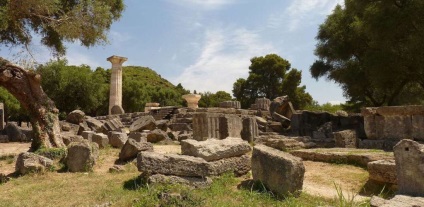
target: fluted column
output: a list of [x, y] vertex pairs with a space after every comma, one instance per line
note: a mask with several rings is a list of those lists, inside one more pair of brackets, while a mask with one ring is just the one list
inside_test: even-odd
[[112, 114], [111, 110], [113, 106], [118, 106], [122, 108], [122, 65], [126, 60], [127, 62], [127, 58], [118, 56], [112, 56], [106, 59], [112, 63], [111, 76], [110, 90], [109, 105], [109, 114]]

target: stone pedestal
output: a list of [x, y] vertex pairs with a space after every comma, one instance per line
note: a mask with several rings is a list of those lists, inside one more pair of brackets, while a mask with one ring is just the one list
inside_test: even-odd
[[106, 59], [112, 63], [111, 76], [110, 90], [109, 105], [109, 115], [113, 114], [112, 113], [112, 107], [116, 106], [122, 108], [122, 65], [126, 60], [127, 62], [127, 58], [123, 57], [116, 56], [112, 56]]
[[198, 107], [198, 103], [201, 97], [201, 95], [197, 94], [185, 94], [187, 95], [183, 95], [182, 98], [183, 98], [187, 101], [188, 107], [188, 108], [197, 109]]

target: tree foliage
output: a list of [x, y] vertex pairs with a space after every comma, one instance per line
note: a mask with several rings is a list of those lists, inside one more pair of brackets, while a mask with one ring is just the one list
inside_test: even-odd
[[300, 88], [301, 78], [301, 71], [292, 68], [289, 62], [275, 54], [267, 54], [269, 55], [251, 58], [251, 64], [249, 68], [249, 75], [247, 79], [239, 78], [233, 85], [233, 96], [239, 101], [240, 101], [243, 108], [247, 108], [254, 103], [255, 99], [261, 97], [265, 97], [269, 99], [273, 99], [279, 96], [288, 95], [293, 104], [296, 109], [301, 109], [308, 104], [312, 102], [312, 97], [305, 91], [306, 87], [302, 85]]
[[228, 93], [224, 91], [218, 91], [215, 93], [208, 92], [202, 93], [200, 93], [201, 97], [201, 98], [198, 103], [199, 107], [207, 108], [208, 107], [219, 107], [219, 103], [226, 101], [231, 101], [232, 99], [231, 95]]
[[31, 43], [33, 34], [40, 35], [42, 44], [50, 48], [58, 55], [63, 55], [66, 49], [63, 42], [67, 41], [72, 42], [76, 40], [80, 41], [82, 45], [87, 47], [107, 42], [106, 32], [110, 29], [112, 22], [120, 18], [124, 5], [122, 0], [27, 0], [23, 1], [11, 0], [0, 0], [0, 44], [7, 45], [22, 45], [27, 46]]
[[345, 7], [337, 6], [332, 13], [320, 27], [317, 37], [318, 42], [315, 53], [319, 58], [311, 67], [310, 72], [314, 78], [325, 77], [339, 83], [344, 91], [344, 95], [349, 98], [352, 105], [362, 106], [366, 105], [373, 106], [410, 104], [419, 103], [424, 99], [417, 100], [413, 97], [408, 97], [408, 93], [423, 94], [424, 82], [424, 49], [424, 19], [422, 15], [424, 11], [424, 1], [414, 0], [406, 0], [386, 1], [382, 0], [366, 1], [345, 0]]
[[[108, 106], [109, 90], [111, 71], [98, 67], [94, 72], [88, 65], [74, 66], [68, 65], [66, 60], [61, 60], [57, 61], [52, 61], [37, 68], [37, 72], [42, 75], [42, 86], [51, 99], [55, 101], [57, 107], [64, 115], [78, 108], [91, 116], [104, 115], [108, 113]], [[181, 84], [175, 86], [165, 79], [149, 68], [134, 66], [123, 67], [123, 107], [126, 112], [135, 112], [144, 111], [145, 104], [149, 102], [157, 102], [164, 106], [181, 106], [183, 103], [182, 95], [189, 93], [189, 91], [185, 90]], [[3, 96], [0, 90], [0, 101]]]

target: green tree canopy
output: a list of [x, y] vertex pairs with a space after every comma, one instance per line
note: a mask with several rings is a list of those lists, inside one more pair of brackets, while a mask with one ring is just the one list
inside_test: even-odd
[[52, 61], [44, 65], [40, 65], [37, 69], [37, 72], [42, 75], [42, 86], [47, 94], [55, 103], [58, 108], [63, 114], [67, 114], [75, 109], [79, 109], [90, 115], [96, 115], [99, 110], [108, 100], [109, 86], [104, 76], [102, 75], [110, 75], [106, 73], [104, 74], [98, 74], [101, 73], [98, 68], [94, 73], [88, 65], [74, 66], [68, 66], [66, 60], [60, 60], [58, 61]]
[[366, 1], [345, 0], [345, 7], [337, 6], [332, 13], [320, 27], [317, 37], [318, 42], [315, 53], [319, 58], [310, 68], [311, 75], [316, 78], [323, 77], [340, 84], [346, 97], [350, 99], [350, 104], [361, 106], [367, 105], [372, 106], [410, 104], [423, 102], [406, 94], [423, 94], [424, 82], [424, 37], [424, 1], [416, 0], [406, 0], [386, 1], [382, 0]]
[[[23, 46], [27, 49], [32, 40], [33, 35], [41, 37], [41, 44], [51, 49], [54, 54], [58, 56], [63, 55], [66, 50], [64, 43], [79, 41], [82, 45], [87, 47], [106, 42], [107, 38], [106, 34], [113, 22], [119, 19], [124, 8], [123, 0], [27, 0], [23, 1], [13, 0], [0, 0], [0, 45], [5, 46]], [[40, 86], [41, 84], [41, 76], [35, 72], [27, 70], [19, 66], [15, 65], [0, 57], [0, 85], [6, 89], [18, 100], [23, 108], [28, 112], [35, 135], [31, 148], [35, 150], [41, 147], [49, 148], [54, 147], [63, 147], [65, 146], [61, 137], [58, 116], [59, 112], [54, 103], [47, 95]]]
[[301, 82], [301, 71], [298, 70], [291, 67], [290, 63], [286, 60], [275, 54], [267, 54], [269, 55], [251, 58], [251, 64], [249, 68], [249, 75], [247, 79], [239, 78], [233, 85], [233, 95], [237, 100], [241, 102], [242, 108], [247, 108], [254, 103], [255, 99], [261, 97], [265, 97], [269, 99], [273, 99], [279, 96], [288, 95], [293, 104], [296, 109], [301, 109], [312, 102], [312, 98], [309, 93], [305, 92], [306, 86], [299, 86]]
[[232, 100], [231, 94], [228, 93], [224, 91], [218, 91], [215, 93], [208, 92], [202, 93], [200, 93], [201, 97], [201, 98], [198, 103], [199, 107], [207, 108], [208, 107], [219, 107], [219, 103]]

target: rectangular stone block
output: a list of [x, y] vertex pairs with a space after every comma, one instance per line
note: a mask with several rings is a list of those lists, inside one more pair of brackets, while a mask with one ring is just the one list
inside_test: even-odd
[[227, 115], [216, 113], [198, 113], [193, 115], [193, 137], [195, 140], [202, 141], [211, 138], [223, 139], [227, 137], [241, 137], [242, 123], [241, 118], [236, 115]]
[[365, 133], [368, 139], [378, 139], [377, 134], [376, 127], [376, 123], [375, 116], [373, 115], [369, 116], [364, 116], [364, 127]]
[[356, 132], [353, 130], [346, 130], [342, 131], [336, 132], [333, 133], [335, 142], [335, 147], [340, 148], [357, 148], [357, 141]]
[[139, 171], [144, 172], [148, 172], [154, 174], [175, 175], [180, 176], [199, 177], [208, 176], [209, 168], [207, 163], [204, 159], [185, 155], [169, 154], [163, 154], [152, 152], [140, 152], [137, 157], [137, 166]]
[[415, 141], [416, 140], [424, 141], [424, 115], [412, 115], [412, 137]]
[[240, 138], [227, 138], [222, 140], [214, 139], [209, 139], [205, 141], [185, 140], [181, 141], [181, 150], [183, 155], [188, 155], [196, 157], [200, 157], [208, 161], [218, 160], [220, 159], [239, 156], [245, 154], [251, 150], [249, 143], [245, 141]]
[[246, 117], [242, 119], [242, 125], [241, 138], [244, 140], [250, 142], [248, 143], [253, 143], [255, 140], [259, 135], [259, 130], [257, 122], [255, 117]]
[[385, 139], [394, 140], [401, 140], [403, 139], [412, 137], [412, 127], [411, 116], [384, 116], [384, 129], [382, 137]]
[[246, 155], [241, 155], [243, 156], [226, 158], [210, 162], [208, 162], [208, 175], [212, 176], [216, 176], [221, 175], [227, 172], [232, 172], [237, 176], [239, 176], [247, 174], [251, 169], [251, 161], [250, 156]]
[[301, 158], [296, 157], [288, 153], [283, 152], [273, 148], [262, 145], [258, 145], [254, 147], [252, 158], [252, 172], [253, 180], [257, 181], [261, 181], [265, 186], [273, 192], [279, 195], [285, 196], [289, 194], [298, 195], [302, 189], [305, 170], [303, 163]]

